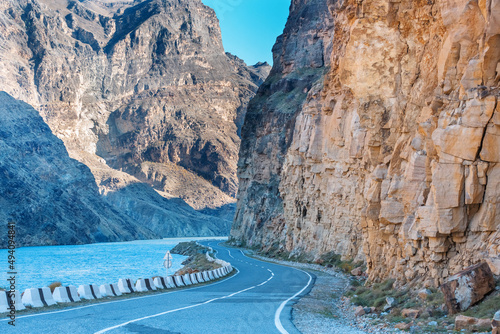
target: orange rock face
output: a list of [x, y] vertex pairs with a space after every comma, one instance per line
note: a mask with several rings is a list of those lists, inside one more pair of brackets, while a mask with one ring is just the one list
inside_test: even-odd
[[[401, 282], [409, 281], [439, 285], [452, 273], [484, 260], [489, 263], [493, 272], [499, 272], [500, 246], [500, 111], [498, 106], [500, 70], [500, 1], [437, 0], [433, 1], [400, 1], [346, 0], [330, 6], [328, 15], [334, 22], [320, 35], [333, 43], [324, 67], [328, 72], [307, 90], [298, 108], [291, 115], [278, 107], [260, 109], [258, 117], [248, 118], [242, 134], [243, 138], [239, 168], [240, 182], [238, 210], [232, 232], [232, 239], [267, 249], [319, 257], [323, 253], [334, 251], [345, 258], [366, 259], [370, 279], [395, 277]], [[282, 86], [268, 82], [270, 89], [257, 95], [260, 105], [278, 104], [278, 95], [286, 101], [287, 93]], [[283, 60], [293, 58], [291, 48], [275, 49], [275, 64], [272, 73], [279, 73], [281, 80], [294, 74], [283, 70]], [[299, 34], [285, 34], [283, 39], [299, 38], [304, 32], [297, 27]], [[292, 11], [288, 25], [296, 24], [298, 14]], [[299, 1], [293, 1], [295, 8], [304, 5]], [[265, 181], [256, 177], [266, 173]], [[311, 37], [318, 30], [307, 33]]]

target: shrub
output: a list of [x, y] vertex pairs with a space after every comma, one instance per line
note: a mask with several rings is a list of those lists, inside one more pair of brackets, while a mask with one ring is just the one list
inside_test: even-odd
[[57, 281], [55, 282], [54, 282], [48, 285], [48, 286], [50, 289], [52, 293], [53, 293], [56, 287], [58, 287], [62, 286], [61, 282]]

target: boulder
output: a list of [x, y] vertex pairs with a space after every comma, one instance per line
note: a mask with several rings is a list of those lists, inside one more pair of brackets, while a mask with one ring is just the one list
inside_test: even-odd
[[455, 330], [460, 331], [463, 329], [470, 330], [472, 330], [472, 326], [477, 324], [478, 320], [477, 318], [465, 316], [463, 315], [458, 315], [455, 319]]
[[419, 317], [420, 313], [420, 310], [416, 309], [403, 309], [401, 313], [403, 317], [407, 318], [411, 318], [415, 319]]
[[395, 328], [402, 330], [407, 330], [411, 328], [409, 327], [411, 327], [413, 323], [412, 322], [408, 323], [401, 322], [403, 323], [399, 323], [395, 325]]
[[484, 262], [479, 264], [469, 267], [450, 277], [447, 280], [440, 288], [444, 296], [446, 305], [450, 313], [452, 314], [467, 310], [468, 308], [484, 298], [484, 296], [495, 288], [495, 283], [492, 272], [487, 263]]
[[351, 272], [351, 275], [356, 276], [360, 276], [364, 273], [363, 272], [361, 267], [356, 267], [358, 268], [354, 268]]
[[424, 288], [418, 291], [418, 296], [422, 301], [427, 300], [428, 297], [431, 293], [432, 292], [428, 289]]
[[392, 297], [386, 297], [386, 305], [384, 307], [384, 311], [386, 311], [392, 308], [395, 304], [395, 299]]
[[492, 333], [493, 334], [500, 334], [500, 310], [498, 310], [495, 314], [491, 323]]
[[364, 315], [365, 315], [365, 311], [363, 307], [362, 306], [358, 306], [355, 310], [354, 316], [355, 315], [357, 317]]

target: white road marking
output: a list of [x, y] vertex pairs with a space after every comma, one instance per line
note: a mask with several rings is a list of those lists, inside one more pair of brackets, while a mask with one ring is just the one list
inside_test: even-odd
[[[255, 285], [242, 290], [241, 290], [225, 296], [216, 298], [206, 301], [202, 303], [192, 305], [164, 312], [136, 319], [117, 325], [110, 327], [104, 329], [94, 333], [95, 334], [101, 334], [107, 332], [111, 330], [125, 326], [132, 323], [148, 319], [183, 310], [192, 308], [207, 304], [217, 300], [225, 299], [249, 290], [256, 288], [259, 285]], [[274, 277], [274, 273], [269, 270], [271, 272], [271, 276], [265, 281], [260, 284], [260, 285], [268, 283]]]
[[[289, 333], [283, 326], [281, 322], [280, 317], [282, 311], [287, 303], [291, 300], [296, 297], [304, 291], [310, 284], [312, 280], [312, 276], [308, 273], [302, 270], [296, 268], [290, 267], [291, 268], [295, 270], [300, 271], [308, 275], [309, 279], [306, 285], [299, 291], [294, 295], [286, 300], [280, 304], [279, 308], [276, 311], [274, 320], [276, 328], [283, 334], [289, 334]], [[250, 257], [246, 256], [240, 249], [240, 251], [245, 257], [249, 258]], [[270, 272], [270, 269], [266, 269], [269, 270]], [[258, 260], [253, 260], [256, 261]]]
[[302, 270], [294, 268], [295, 269], [301, 271], [305, 273], [309, 276], [309, 279], [307, 283], [301, 290], [291, 297], [283, 302], [281, 304], [275, 314], [275, 325], [280, 332], [280, 333], [285, 334], [289, 334], [289, 332], [284, 329], [280, 320], [280, 315], [283, 309], [288, 302], [303, 292], [309, 285], [312, 280], [312, 278], [310, 274]]

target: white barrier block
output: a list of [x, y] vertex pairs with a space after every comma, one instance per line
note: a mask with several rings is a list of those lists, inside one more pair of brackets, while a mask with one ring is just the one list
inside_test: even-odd
[[[26, 309], [22, 302], [21, 297], [21, 293], [17, 290], [15, 290], [13, 294], [9, 291], [0, 291], [0, 313], [13, 312], [22, 310]], [[11, 310], [11, 306], [15, 307]]]
[[119, 279], [118, 284], [118, 288], [120, 292], [126, 294], [135, 292], [134, 291], [133, 284], [131, 279]]
[[198, 284], [197, 278], [195, 273], [191, 273], [193, 274], [190, 274], [190, 278], [192, 283], [194, 284]]
[[59, 303], [79, 302], [80, 298], [78, 294], [77, 289], [75, 286], [70, 286], [64, 287], [60, 286], [62, 287], [56, 287], [52, 295], [53, 295], [54, 300]]
[[205, 272], [202, 272], [203, 277], [206, 283], [207, 282], [211, 280], [209, 276], [208, 271], [203, 271]]
[[221, 276], [219, 273], [218, 269], [214, 269], [213, 271], [212, 269], [213, 274], [216, 279], [220, 278]]
[[185, 286], [185, 283], [183, 281], [181, 276], [174, 276], [174, 278], [175, 282], [178, 287], [183, 286]]
[[196, 273], [196, 277], [198, 282], [200, 283], [205, 282], [204, 277], [203, 279], [203, 274], [201, 272], [197, 272], [199, 273]]
[[45, 287], [43, 288], [34, 288], [26, 289], [22, 297], [22, 303], [27, 306], [38, 307], [48, 306], [55, 305], [56, 303], [52, 296], [52, 294], [49, 287]]
[[135, 286], [136, 291], [141, 292], [151, 291], [156, 290], [156, 286], [155, 286], [150, 278], [145, 278], [147, 279], [138, 279]]
[[191, 282], [190, 275], [188, 274], [186, 274], [182, 276], [182, 278], [185, 284], [188, 285], [192, 285], [193, 283]]
[[87, 284], [83, 285], [78, 286], [78, 293], [80, 297], [88, 300], [101, 298], [101, 296], [98, 285], [93, 284]]
[[167, 283], [167, 287], [172, 288], [176, 288], [177, 286], [175, 282], [175, 281], [172, 276], [167, 276], [166, 279]]
[[215, 278], [212, 271], [209, 271], [207, 272], [210, 279], [210, 280], [214, 280]]
[[221, 268], [218, 268], [214, 270], [214, 274], [217, 276], [219, 277], [217, 278], [221, 278], [223, 275], [221, 271]]
[[100, 291], [102, 297], [108, 296], [110, 297], [117, 296], [121, 296], [122, 294], [120, 290], [119, 289], [117, 284], [104, 284], [99, 287], [99, 291]]
[[163, 277], [155, 277], [153, 281], [155, 286], [159, 289], [166, 289], [170, 287], [167, 284], [167, 280]]

